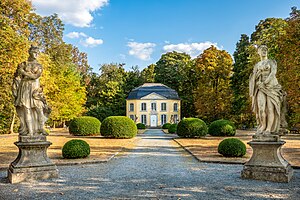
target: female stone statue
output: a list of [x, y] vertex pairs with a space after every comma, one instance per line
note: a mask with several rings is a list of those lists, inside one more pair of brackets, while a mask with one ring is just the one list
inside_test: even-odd
[[268, 51], [267, 46], [263, 45], [258, 48], [258, 52], [260, 56], [261, 61], [257, 63], [254, 67], [253, 72], [250, 76], [249, 91], [250, 95], [252, 99], [252, 109], [256, 115], [257, 124], [258, 126], [256, 135], [262, 134], [265, 135], [274, 134], [278, 134], [281, 122], [286, 120], [282, 120], [284, 117], [282, 111], [282, 104], [284, 97], [285, 97], [280, 85], [277, 80], [275, 76], [277, 71], [277, 63], [273, 60], [268, 59], [267, 55]]
[[39, 133], [46, 134], [44, 128], [44, 124], [47, 119], [45, 115], [51, 113], [47, 105], [41, 89], [39, 79], [42, 73], [42, 66], [37, 62], [36, 58], [38, 54], [38, 48], [33, 46], [29, 49], [29, 56], [28, 61], [22, 63], [18, 65], [18, 68], [15, 74], [13, 85], [13, 94], [15, 98], [15, 105], [20, 122], [20, 126], [19, 131], [20, 135], [28, 135], [32, 136]]

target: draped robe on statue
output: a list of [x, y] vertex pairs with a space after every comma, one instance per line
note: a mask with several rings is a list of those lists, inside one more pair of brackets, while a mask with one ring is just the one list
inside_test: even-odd
[[[255, 114], [256, 112], [256, 118], [259, 131], [263, 127], [267, 127], [269, 122], [268, 120], [262, 121], [263, 115], [267, 118], [273, 115], [275, 119], [271, 123], [272, 123], [271, 128], [271, 133], [276, 133], [279, 131], [281, 119], [280, 112], [281, 114], [281, 106], [283, 99], [283, 94], [281, 86], [278, 82], [276, 77], [275, 77], [277, 69], [277, 65], [275, 61], [269, 59], [258, 62], [254, 67], [253, 72], [250, 76], [249, 89], [250, 96], [252, 99], [252, 109]], [[258, 96], [264, 95], [266, 101], [262, 103]], [[259, 106], [265, 106], [264, 113], [260, 111]], [[273, 111], [269, 111], [268, 107], [273, 105], [274, 107]], [[266, 105], [269, 101], [272, 105]], [[266, 129], [262, 130], [262, 134]]]

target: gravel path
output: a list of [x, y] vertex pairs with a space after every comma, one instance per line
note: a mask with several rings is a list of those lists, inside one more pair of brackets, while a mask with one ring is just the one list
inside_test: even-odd
[[300, 199], [300, 170], [296, 170], [293, 178], [290, 183], [277, 183], [249, 180], [243, 180], [239, 177], [243, 165], [230, 165], [203, 163], [199, 162], [187, 153], [172, 140], [172, 136], [166, 135], [159, 130], [149, 130], [144, 134], [134, 150], [123, 153], [107, 163], [89, 165], [67, 166], [59, 167], [60, 178], [55, 180], [46, 180], [29, 183], [22, 183], [13, 185], [6, 183], [6, 172], [0, 172], [0, 199], [67, 199], [158, 199], [265, 199]]

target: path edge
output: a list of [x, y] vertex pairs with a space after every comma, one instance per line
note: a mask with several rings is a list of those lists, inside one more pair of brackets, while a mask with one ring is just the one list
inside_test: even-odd
[[[225, 161], [209, 160], [201, 159], [194, 154], [193, 152], [183, 145], [178, 141], [177, 142], [177, 138], [173, 138], [173, 142], [174, 141], [186, 151], [196, 159], [197, 161], [205, 163], [209, 163], [224, 164], [239, 165], [243, 165], [246, 163], [244, 162], [237, 161], [235, 162]], [[292, 168], [295, 169], [300, 169], [300, 166], [298, 166], [292, 165]]]

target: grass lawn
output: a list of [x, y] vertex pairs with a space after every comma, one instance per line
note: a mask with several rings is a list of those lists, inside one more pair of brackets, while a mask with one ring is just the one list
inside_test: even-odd
[[[232, 138], [239, 138], [245, 143], [247, 148], [247, 152], [245, 156], [241, 158], [226, 158], [219, 154], [217, 151], [218, 146], [221, 141], [228, 137], [218, 137], [206, 136], [205, 138], [195, 139], [189, 139], [177, 138], [175, 139], [180, 145], [184, 147], [200, 160], [202, 161], [213, 162], [238, 163], [244, 163], [249, 160], [252, 154], [252, 148], [246, 143], [252, 140], [251, 139], [252, 135], [254, 135], [254, 131], [249, 131], [237, 130], [237, 134]], [[281, 138], [287, 142], [282, 148], [283, 157], [293, 166], [300, 167], [300, 135], [288, 135]]]
[[[47, 138], [48, 141], [52, 142], [52, 145], [48, 149], [47, 153], [51, 160], [55, 163], [59, 165], [70, 164], [78, 164], [83, 162], [87, 162], [91, 163], [96, 162], [104, 162], [109, 160], [113, 156], [124, 148], [129, 149], [133, 149], [135, 141], [140, 138], [124, 139], [110, 139], [104, 138], [100, 136], [85, 136], [87, 137], [71, 136], [65, 129], [56, 129], [50, 133], [50, 134]], [[14, 144], [18, 139], [18, 134], [13, 134], [11, 135], [0, 135], [0, 169], [8, 168], [9, 164], [17, 157], [18, 153], [18, 148]], [[80, 139], [84, 140], [89, 144], [91, 149], [91, 153], [89, 157], [84, 159], [63, 159], [62, 156], [61, 150], [64, 144], [71, 139]]]

